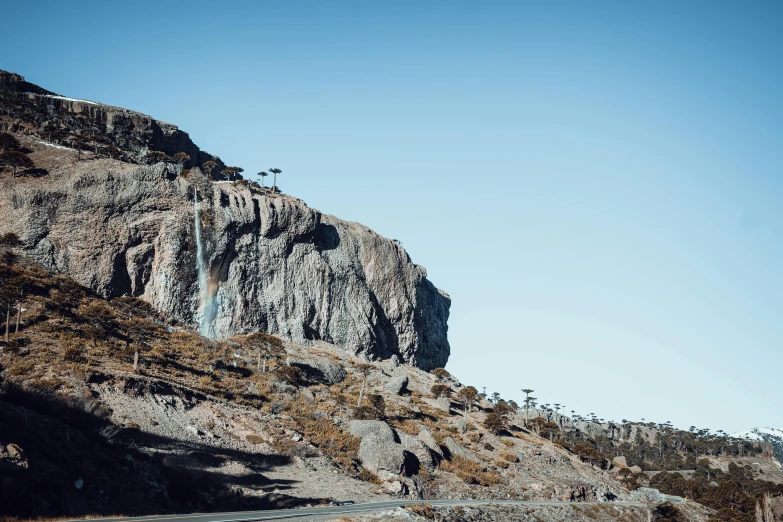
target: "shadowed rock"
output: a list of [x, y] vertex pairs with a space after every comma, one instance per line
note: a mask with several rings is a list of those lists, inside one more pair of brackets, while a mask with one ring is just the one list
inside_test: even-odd
[[300, 368], [304, 373], [307, 379], [311, 381], [318, 382], [328, 385], [336, 384], [343, 381], [346, 377], [346, 373], [343, 367], [336, 363], [327, 359], [301, 359], [290, 357], [286, 359], [286, 364]]

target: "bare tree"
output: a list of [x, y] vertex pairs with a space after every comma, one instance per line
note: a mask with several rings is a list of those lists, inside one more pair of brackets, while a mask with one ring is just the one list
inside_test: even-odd
[[362, 373], [363, 378], [362, 385], [358, 399], [357, 403], [357, 407], [360, 407], [361, 405], [366, 387], [367, 378], [369, 373], [373, 368], [373, 366], [369, 364], [361, 363], [357, 365], [357, 369]]

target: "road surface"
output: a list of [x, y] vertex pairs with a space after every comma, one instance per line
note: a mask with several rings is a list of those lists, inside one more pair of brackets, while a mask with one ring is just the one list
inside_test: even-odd
[[187, 514], [177, 515], [157, 515], [138, 517], [102, 518], [93, 518], [88, 522], [232, 522], [242, 522], [283, 519], [310, 516], [339, 515], [355, 513], [387, 510], [413, 504], [430, 504], [434, 506], [459, 506], [492, 504], [501, 505], [555, 506], [574, 504], [579, 505], [609, 505], [630, 506], [648, 508], [648, 503], [618, 501], [610, 502], [573, 502], [551, 501], [491, 500], [400, 500], [365, 503], [341, 506], [323, 506], [319, 507], [220, 513]]

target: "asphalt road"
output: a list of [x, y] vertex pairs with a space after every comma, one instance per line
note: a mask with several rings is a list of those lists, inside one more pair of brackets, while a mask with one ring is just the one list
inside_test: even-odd
[[554, 506], [574, 504], [579, 505], [589, 505], [593, 504], [647, 507], [644, 503], [618, 501], [612, 502], [579, 502], [545, 501], [493, 500], [394, 500], [378, 502], [364, 503], [342, 506], [326, 506], [320, 507], [238, 512], [171, 515], [158, 515], [139, 517], [106, 518], [90, 519], [90, 522], [164, 522], [168, 521], [187, 522], [236, 522], [270, 520], [312, 516], [335, 515], [386, 510], [413, 504], [430, 504], [434, 506], [462, 506], [471, 505], [502, 504], [540, 506]]

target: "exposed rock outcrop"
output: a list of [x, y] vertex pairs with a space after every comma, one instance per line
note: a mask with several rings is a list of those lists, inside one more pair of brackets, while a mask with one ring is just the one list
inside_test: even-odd
[[400, 395], [404, 393], [407, 389], [409, 379], [406, 374], [400, 374], [392, 377], [387, 384], [386, 387], [388, 391], [395, 395]]
[[451, 456], [458, 456], [470, 460], [478, 462], [479, 460], [472, 452], [462, 446], [451, 437], [446, 437], [444, 440], [444, 446], [448, 449]]
[[363, 466], [374, 473], [388, 472], [394, 475], [406, 474], [406, 461], [405, 450], [401, 445], [381, 439], [374, 435], [370, 435], [361, 439], [358, 456]]
[[394, 430], [384, 421], [372, 420], [354, 420], [349, 422], [348, 431], [353, 435], [361, 439], [372, 436], [377, 438], [384, 442], [393, 443], [397, 443]]
[[397, 435], [400, 441], [401, 446], [407, 451], [413, 454], [418, 460], [421, 466], [433, 471], [437, 463], [436, 458], [428, 447], [419, 439], [402, 431], [396, 430]]
[[442, 458], [443, 454], [441, 449], [431, 432], [428, 428], [422, 426], [419, 431], [418, 438], [435, 454], [440, 458]]
[[159, 151], [171, 156], [179, 152], [185, 152], [191, 159], [185, 166], [199, 166], [208, 161], [217, 163], [212, 174], [217, 178], [224, 165], [220, 158], [201, 150], [191, 139], [189, 135], [174, 125], [157, 120], [148, 115], [122, 108], [91, 101], [61, 96], [28, 82], [20, 75], [0, 70], [0, 111], [16, 117], [27, 124], [14, 130], [32, 131], [44, 136], [51, 133], [43, 129], [48, 125], [67, 131], [60, 139], [66, 144], [70, 138], [67, 133], [89, 136], [99, 136], [101, 146], [112, 145], [120, 148], [122, 157], [138, 162], [150, 151]]
[[[209, 183], [195, 171], [188, 179], [172, 174], [166, 165], [136, 166], [107, 159], [64, 165], [62, 172], [53, 172], [46, 179], [2, 180], [0, 194], [0, 232], [14, 231], [22, 238], [28, 255], [48, 267], [68, 275], [104, 296], [137, 295], [174, 319], [195, 325], [207, 320], [210, 336], [221, 337], [257, 331], [269, 332], [303, 345], [320, 339], [367, 358], [398, 356], [401, 361], [426, 369], [444, 366], [448, 358], [447, 323], [450, 299], [427, 280], [425, 269], [412, 263], [403, 247], [363, 226], [325, 215], [292, 197], [268, 194], [243, 183]], [[209, 272], [209, 305], [200, 307], [194, 226], [194, 191], [197, 186], [206, 265]]]
[[286, 359], [286, 364], [300, 368], [304, 373], [307, 379], [314, 382], [319, 382], [328, 385], [336, 384], [343, 381], [346, 377], [346, 373], [344, 368], [335, 362], [322, 358], [316, 359], [302, 359], [290, 357]]

